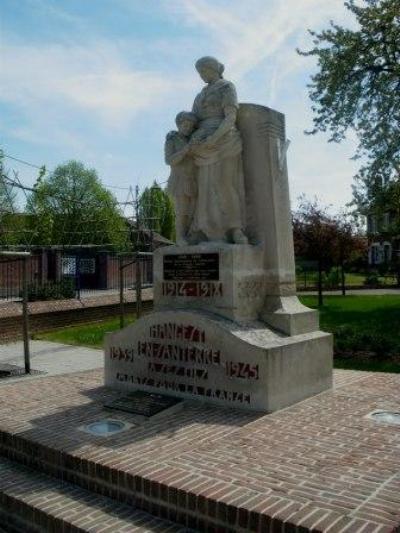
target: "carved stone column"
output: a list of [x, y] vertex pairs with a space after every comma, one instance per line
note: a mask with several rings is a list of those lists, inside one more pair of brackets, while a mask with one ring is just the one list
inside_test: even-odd
[[252, 104], [240, 104], [238, 119], [238, 126], [242, 136], [247, 215], [247, 232], [251, 242], [263, 249], [264, 281], [264, 306], [261, 316], [269, 325], [287, 334], [292, 335], [318, 330], [318, 313], [302, 305], [296, 295], [295, 265], [287, 167], [286, 152], [288, 144], [285, 132], [285, 119], [283, 114], [263, 106]]

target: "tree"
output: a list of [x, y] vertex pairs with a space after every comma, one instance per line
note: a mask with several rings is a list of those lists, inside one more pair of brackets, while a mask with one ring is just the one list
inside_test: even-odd
[[147, 187], [143, 192], [139, 200], [139, 219], [141, 224], [144, 229], [149, 229], [157, 232], [167, 239], [175, 240], [175, 213], [173, 203], [167, 192], [160, 188], [155, 180], [152, 187]]
[[20, 225], [20, 221], [18, 218], [16, 203], [16, 192], [12, 185], [13, 181], [4, 165], [4, 156], [2, 151], [0, 149], [0, 245], [18, 244], [19, 235], [18, 232], [18, 228]]
[[341, 271], [341, 288], [343, 297], [346, 293], [345, 278], [345, 268], [346, 264], [361, 257], [366, 256], [368, 245], [366, 237], [360, 231], [358, 227], [354, 225], [352, 219], [344, 214], [342, 214], [335, 217], [336, 223], [336, 248], [333, 252], [336, 264], [340, 265]]
[[344, 270], [346, 262], [354, 258], [358, 255], [364, 254], [366, 250], [366, 240], [345, 215], [331, 216], [326, 207], [320, 206], [316, 200], [310, 201], [303, 197], [298, 209], [293, 215], [293, 227], [295, 251], [296, 257], [317, 262], [318, 267], [318, 295], [319, 305], [323, 305], [322, 284], [322, 271], [329, 271], [333, 265], [340, 265], [342, 276], [342, 293], [345, 294], [344, 283]]
[[116, 198], [102, 185], [94, 169], [85, 168], [83, 164], [77, 161], [70, 161], [57, 167], [48, 177], [40, 176], [35, 184], [34, 191], [29, 197], [26, 210], [29, 216], [29, 222], [34, 232], [34, 243], [40, 245], [60, 244], [65, 245], [81, 245], [85, 244], [102, 245], [110, 245], [119, 249], [124, 247], [128, 240], [128, 229], [125, 221], [119, 209]]
[[328, 214], [326, 208], [320, 207], [316, 201], [312, 202], [302, 198], [299, 208], [293, 215], [293, 231], [296, 257], [300, 257], [307, 260], [317, 261], [318, 268], [318, 301], [320, 306], [323, 306], [322, 285], [322, 274], [324, 270], [328, 270], [333, 263], [333, 259], [335, 247], [335, 240], [336, 234], [334, 222]]
[[353, 30], [347, 29], [331, 22], [331, 27], [319, 33], [309, 31], [313, 37], [314, 47], [308, 51], [298, 51], [303, 55], [317, 58], [318, 72], [311, 77], [309, 92], [312, 103], [314, 130], [308, 133], [329, 132], [331, 141], [341, 141], [349, 129], [355, 130], [360, 141], [354, 158], [362, 158], [363, 163], [356, 177], [354, 188], [354, 201], [362, 212], [369, 208], [375, 197], [376, 182], [378, 181], [385, 186], [400, 179], [400, 7], [399, 0], [364, 0], [361, 6], [353, 0], [344, 2], [345, 7], [355, 16], [357, 27]]

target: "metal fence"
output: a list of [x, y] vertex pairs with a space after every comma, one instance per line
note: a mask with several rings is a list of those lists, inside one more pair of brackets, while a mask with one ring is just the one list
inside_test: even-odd
[[[18, 301], [22, 300], [25, 267], [28, 298], [29, 301], [36, 301], [92, 297], [110, 294], [118, 294], [120, 290], [127, 291], [135, 289], [138, 270], [136, 263], [136, 254], [132, 253], [121, 256], [114, 252], [108, 251], [97, 251], [85, 249], [64, 250], [50, 249], [32, 250], [24, 266], [22, 261], [12, 257], [2, 259], [0, 263], [0, 301]], [[139, 260], [141, 287], [151, 287], [153, 282], [153, 261], [152, 254], [143, 254]], [[121, 267], [123, 271], [123, 276], [119, 276]]]

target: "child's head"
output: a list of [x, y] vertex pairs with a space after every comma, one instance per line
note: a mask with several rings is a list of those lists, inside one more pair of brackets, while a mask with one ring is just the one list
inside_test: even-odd
[[188, 136], [192, 133], [196, 126], [198, 121], [196, 115], [191, 112], [181, 111], [183, 112], [178, 113], [175, 120], [179, 132], [186, 136]]

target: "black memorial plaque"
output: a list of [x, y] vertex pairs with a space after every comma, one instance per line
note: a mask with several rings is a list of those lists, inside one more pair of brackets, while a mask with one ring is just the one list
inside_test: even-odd
[[198, 254], [189, 254], [165, 255], [163, 263], [164, 280], [169, 281], [219, 281], [219, 253], [200, 253]]
[[150, 393], [143, 391], [135, 391], [104, 405], [107, 409], [113, 409], [147, 417], [153, 416], [164, 410], [169, 408], [183, 401], [182, 399], [174, 397]]

